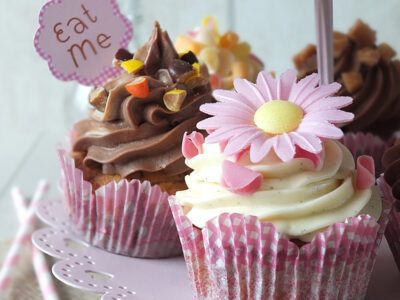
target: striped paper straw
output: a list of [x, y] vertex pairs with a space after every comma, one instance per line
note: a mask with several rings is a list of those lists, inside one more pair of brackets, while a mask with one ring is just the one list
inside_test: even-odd
[[34, 246], [32, 248], [32, 257], [34, 269], [35, 271], [44, 300], [57, 300], [59, 299], [53, 280], [43, 253]]
[[20, 254], [22, 247], [24, 243], [30, 236], [30, 234], [34, 227], [35, 213], [35, 209], [37, 204], [42, 197], [48, 186], [47, 182], [42, 179], [39, 183], [34, 195], [32, 202], [26, 214], [24, 221], [19, 228], [10, 248], [3, 263], [3, 265], [0, 271], [0, 299], [2, 294], [7, 290], [10, 284], [11, 280], [10, 274], [18, 263], [20, 259]]
[[315, 23], [316, 27], [317, 47], [317, 57], [318, 73], [320, 77], [320, 85], [324, 85], [329, 84], [333, 82], [333, 15], [333, 11], [332, 0], [314, 0], [315, 8]]
[[[34, 269], [39, 285], [44, 300], [57, 300], [59, 299], [53, 280], [43, 253], [35, 247], [31, 247], [32, 251], [32, 260]], [[17, 215], [20, 223], [22, 224], [26, 217], [27, 212], [28, 208], [25, 200], [20, 189], [18, 188], [14, 188], [11, 193]]]
[[26, 217], [27, 210], [27, 206], [25, 198], [24, 198], [20, 189], [21, 188], [15, 187], [11, 190], [11, 194], [14, 205], [15, 211], [16, 211], [18, 220], [20, 224], [22, 224]]

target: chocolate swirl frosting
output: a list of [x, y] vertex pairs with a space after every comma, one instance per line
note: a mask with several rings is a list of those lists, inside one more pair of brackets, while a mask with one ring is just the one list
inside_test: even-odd
[[[180, 59], [171, 42], [168, 33], [161, 31], [159, 24], [155, 22], [155, 27], [148, 42], [137, 50], [134, 55], [123, 49], [118, 50], [113, 64], [120, 66], [127, 60], [135, 60], [145, 63], [139, 68], [131, 72], [125, 71], [118, 77], [109, 81], [102, 87], [95, 88], [89, 95], [89, 101], [92, 105], [89, 119], [82, 120], [74, 125], [74, 138], [72, 152], [84, 153], [83, 163], [84, 167], [99, 170], [102, 174], [111, 175], [118, 175], [124, 178], [138, 178], [143, 174], [154, 173], [172, 176], [185, 173], [188, 169], [184, 162], [184, 158], [181, 152], [181, 145], [182, 137], [185, 131], [191, 132], [196, 129], [197, 122], [206, 117], [198, 110], [201, 104], [212, 101], [211, 91], [206, 70], [201, 66], [191, 82], [186, 75], [194, 74], [195, 70], [192, 64], [197, 61], [196, 57], [189, 53]], [[178, 109], [167, 108], [164, 95], [171, 90], [177, 90], [184, 93], [184, 99]], [[149, 92], [145, 97], [135, 96], [129, 92], [125, 86], [146, 79]]]
[[[354, 99], [353, 104], [343, 109], [355, 113], [354, 120], [343, 127], [344, 131], [353, 132], [361, 131], [373, 133], [385, 138], [391, 135], [396, 129], [400, 128], [400, 120], [398, 116], [400, 112], [400, 78], [400, 60], [392, 60], [396, 53], [386, 42], [376, 46], [375, 32], [366, 24], [358, 19], [347, 35], [339, 32], [334, 32], [334, 81], [341, 83], [342, 87], [338, 94], [345, 96], [350, 96]], [[317, 71], [316, 50], [315, 45], [309, 45], [293, 58], [300, 78]]]
[[[388, 149], [384, 154], [382, 158], [382, 162], [384, 169], [384, 177], [386, 181], [392, 188], [392, 193], [394, 197], [400, 200], [400, 141], [397, 141], [397, 143]], [[400, 201], [397, 201], [397, 208], [400, 208]]]

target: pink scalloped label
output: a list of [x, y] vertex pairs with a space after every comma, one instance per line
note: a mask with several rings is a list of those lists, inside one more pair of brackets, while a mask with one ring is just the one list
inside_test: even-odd
[[115, 52], [120, 48], [126, 48], [133, 34], [133, 28], [128, 19], [121, 13], [115, 0], [53, 0], [46, 3], [42, 8], [39, 15], [39, 27], [34, 38], [34, 45], [36, 50], [42, 58], [46, 60], [53, 75], [60, 80], [67, 81], [75, 80], [84, 85], [102, 85], [106, 80], [119, 74], [121, 70], [111, 65]]

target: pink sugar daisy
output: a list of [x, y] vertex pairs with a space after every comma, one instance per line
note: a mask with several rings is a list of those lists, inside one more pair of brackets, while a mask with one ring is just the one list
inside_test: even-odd
[[312, 154], [319, 154], [322, 150], [322, 138], [341, 139], [344, 133], [335, 124], [351, 121], [354, 115], [339, 109], [352, 103], [352, 98], [333, 96], [340, 88], [340, 84], [334, 83], [317, 87], [319, 79], [317, 74], [310, 75], [296, 83], [296, 71], [288, 70], [277, 80], [265, 71], [259, 73], [256, 85], [244, 79], [235, 79], [234, 84], [235, 91], [221, 90], [216, 90], [212, 93], [218, 102], [214, 103], [204, 104], [200, 107], [201, 111], [213, 116], [198, 123], [198, 128], [207, 130], [212, 133], [205, 139], [206, 143], [212, 143], [223, 142], [227, 144], [223, 152], [227, 155], [234, 155], [246, 148], [250, 148], [250, 158], [252, 162], [259, 162], [273, 149], [279, 158], [283, 161], [290, 161], [296, 154], [296, 146]]

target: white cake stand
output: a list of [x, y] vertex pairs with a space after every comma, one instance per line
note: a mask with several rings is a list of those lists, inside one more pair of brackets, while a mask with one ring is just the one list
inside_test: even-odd
[[[53, 273], [59, 280], [68, 285], [76, 288], [102, 294], [101, 299], [105, 300], [134, 299], [159, 299], [168, 300], [193, 299], [183, 257], [179, 257], [164, 259], [144, 259], [134, 258], [113, 254], [91, 246], [82, 241], [71, 233], [69, 219], [61, 198], [49, 198], [42, 200], [39, 204], [37, 212], [39, 218], [52, 227], [43, 228], [35, 232], [32, 237], [33, 244], [46, 254], [61, 259], [52, 268]], [[366, 299], [371, 300], [380, 299], [391, 300], [400, 299], [400, 274], [396, 267], [392, 256], [385, 240], [378, 254], [376, 265], [371, 280]]]

